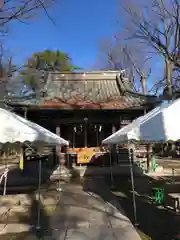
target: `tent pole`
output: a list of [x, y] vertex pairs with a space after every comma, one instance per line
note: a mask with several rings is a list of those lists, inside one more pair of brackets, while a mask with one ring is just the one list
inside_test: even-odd
[[61, 166], [61, 154], [59, 151], [58, 157], [59, 161], [59, 165], [58, 170], [59, 174], [58, 185], [56, 190], [59, 192], [63, 191], [62, 190], [61, 185], [61, 169], [62, 171]]
[[4, 189], [3, 194], [5, 197], [6, 193], [7, 185], [8, 171], [8, 167], [7, 156], [5, 162], [6, 160], [6, 165], [5, 163], [6, 166], [4, 174]]
[[39, 164], [39, 173], [38, 188], [38, 207], [37, 220], [37, 224], [36, 229], [39, 230], [40, 228], [40, 209], [41, 211], [40, 207], [41, 209], [40, 205], [41, 195], [40, 197], [41, 185], [41, 166], [42, 164], [41, 159], [40, 157]]
[[129, 157], [130, 170], [131, 180], [132, 189], [133, 199], [133, 203], [134, 219], [134, 225], [136, 226], [138, 225], [137, 220], [137, 212], [136, 205], [135, 190], [134, 179], [133, 170], [133, 166], [132, 162], [133, 158], [132, 160], [133, 156], [132, 149], [130, 149], [130, 146], [128, 142], [129, 147], [128, 145]]
[[6, 194], [7, 184], [8, 170], [9, 169], [4, 170], [6, 171], [4, 178], [4, 189], [3, 194], [5, 197]]
[[110, 164], [110, 170], [111, 184], [111, 188], [114, 188], [114, 182], [113, 175], [112, 166], [112, 162], [111, 151], [109, 151], [109, 158], [110, 162], [109, 160]]

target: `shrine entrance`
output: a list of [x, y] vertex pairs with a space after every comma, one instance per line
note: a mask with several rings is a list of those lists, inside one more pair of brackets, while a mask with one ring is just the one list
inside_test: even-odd
[[78, 124], [71, 124], [64, 126], [61, 125], [61, 136], [66, 139], [69, 140], [70, 144], [70, 150], [73, 152], [77, 153], [77, 163], [80, 164], [87, 164], [92, 158], [92, 157], [98, 153], [103, 152], [102, 145], [101, 147], [101, 142], [104, 138], [112, 133], [112, 128], [110, 124], [101, 124], [82, 123]]
[[103, 126], [99, 124], [87, 124], [85, 125], [81, 124], [77, 124], [72, 126], [72, 140], [70, 144], [71, 144], [73, 148], [79, 147], [77, 148], [88, 147], [96, 147], [100, 145], [101, 145], [101, 141], [103, 140], [104, 130], [104, 126]]

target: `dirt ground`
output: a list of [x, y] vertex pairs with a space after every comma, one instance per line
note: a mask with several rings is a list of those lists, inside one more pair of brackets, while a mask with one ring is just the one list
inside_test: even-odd
[[[137, 229], [141, 236], [143, 240], [150, 240], [148, 239], [159, 240], [161, 239], [166, 240], [171, 240], [175, 238], [180, 232], [180, 214], [173, 211], [161, 205], [157, 205], [153, 203], [147, 198], [144, 195], [145, 190], [151, 188], [152, 183], [150, 179], [146, 177], [142, 178], [135, 178], [135, 189], [137, 193], [136, 196], [137, 220], [138, 225]], [[132, 222], [134, 222], [134, 217], [132, 195], [132, 191], [130, 178], [126, 177], [114, 176], [114, 184], [112, 192], [116, 197], [119, 202]], [[110, 184], [110, 179], [106, 179], [107, 183]], [[157, 182], [156, 184], [163, 184], [161, 179], [161, 183]]]
[[[32, 240], [35, 238], [30, 238], [32, 233], [28, 230], [37, 224], [38, 199], [38, 195], [37, 190], [34, 191], [29, 191], [28, 193], [18, 194], [9, 194], [5, 196], [0, 196], [0, 239], [3, 240], [17, 239], [15, 240], [32, 239]], [[40, 197], [41, 197], [40, 211], [41, 215], [41, 223], [46, 229], [46, 224], [48, 227], [50, 217], [56, 209], [56, 205], [59, 200], [59, 193], [55, 189], [57, 185], [54, 185], [49, 188], [46, 185], [46, 188], [42, 188]]]
[[170, 158], [158, 158], [157, 161], [157, 163], [165, 168], [175, 168], [180, 169], [180, 159]]

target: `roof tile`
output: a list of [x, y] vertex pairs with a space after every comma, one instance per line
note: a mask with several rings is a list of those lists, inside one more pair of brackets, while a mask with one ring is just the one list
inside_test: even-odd
[[[128, 83], [128, 79], [124, 79], [122, 82], [117, 76], [118, 72], [111, 72], [107, 71], [105, 72], [100, 72], [78, 73], [50, 73], [48, 78], [47, 83], [43, 91], [46, 91], [46, 95], [37, 101], [36, 101], [36, 105], [45, 108], [50, 107], [68, 109], [76, 108], [83, 109], [121, 109], [139, 107], [143, 105], [146, 101], [147, 97], [143, 96], [139, 97], [137, 93], [132, 94], [128, 92], [130, 84]], [[24, 104], [32, 105], [35, 101], [33, 100], [24, 101]], [[128, 85], [128, 90], [126, 86], [126, 85]], [[23, 104], [22, 100], [20, 103]]]

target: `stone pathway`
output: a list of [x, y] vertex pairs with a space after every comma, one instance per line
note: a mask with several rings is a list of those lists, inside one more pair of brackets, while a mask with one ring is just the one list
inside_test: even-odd
[[[0, 196], [0, 239], [12, 239], [10, 238], [2, 237], [8, 234], [15, 235], [15, 236], [23, 232], [29, 232], [29, 231], [31, 227], [30, 221], [32, 222], [31, 218], [34, 213], [33, 217], [36, 218], [37, 212], [33, 213], [32, 205], [34, 201], [37, 201], [38, 197], [37, 193], [33, 193], [35, 194], [22, 194], [12, 195]], [[54, 192], [50, 191], [52, 192], [44, 192], [44, 194], [41, 194], [41, 207], [46, 214], [47, 218], [49, 218], [48, 215], [48, 211], [50, 215], [54, 210], [56, 206], [57, 202], [56, 194], [57, 195], [58, 194], [55, 190]], [[33, 223], [36, 224], [36, 221]], [[27, 240], [29, 239], [24, 238]]]
[[[40, 234], [44, 240], [100, 240], [131, 240], [129, 239], [140, 240], [140, 237], [120, 206], [110, 195], [110, 193], [101, 180], [100, 178], [93, 183], [92, 179], [86, 180], [85, 185], [76, 185], [71, 183], [63, 185], [63, 191], [59, 193], [58, 198], [59, 201], [55, 210], [52, 216], [46, 217], [46, 224], [42, 226], [42, 233]], [[32, 240], [39, 239], [36, 233], [32, 235], [29, 231], [31, 225], [16, 222], [18, 221], [12, 221], [5, 225], [0, 223], [0, 239], [5, 240], [11, 238], [6, 238], [6, 234], [11, 234], [19, 240]], [[10, 212], [14, 213], [15, 211], [24, 216], [24, 209], [20, 206], [14, 205]], [[17, 237], [21, 232], [30, 233], [25, 237], [23, 236]], [[45, 205], [49, 205], [49, 197], [43, 200]], [[23, 203], [28, 203], [27, 199], [23, 196], [21, 196], [23, 200], [20, 201]], [[54, 192], [54, 200], [57, 199]], [[43, 216], [41, 216], [42, 221], [45, 220]], [[15, 201], [15, 199], [11, 199], [11, 201]], [[52, 194], [50, 189], [49, 194]], [[1, 211], [3, 210], [1, 206]]]
[[125, 240], [141, 240], [135, 229], [123, 212], [118, 211], [114, 205], [117, 203], [110, 202], [112, 203], [107, 203], [97, 195], [93, 193], [89, 192], [84, 192], [81, 186], [76, 186], [68, 185], [61, 194], [60, 201], [56, 210], [56, 212], [51, 221], [51, 227], [53, 233], [54, 239], [63, 240]]

